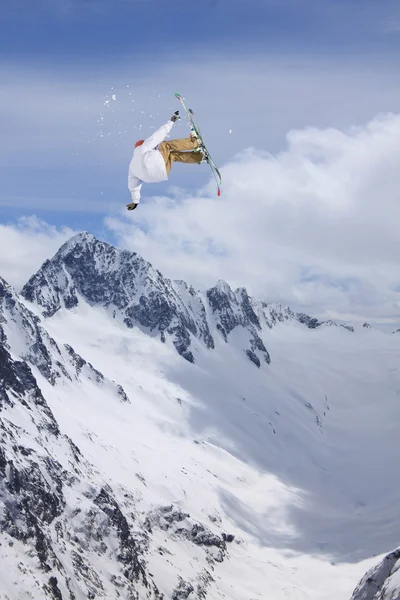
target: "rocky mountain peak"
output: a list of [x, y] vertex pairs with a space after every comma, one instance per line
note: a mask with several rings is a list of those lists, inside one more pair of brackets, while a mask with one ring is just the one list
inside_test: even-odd
[[234, 291], [226, 281], [221, 280], [203, 294], [184, 281], [171, 281], [138, 254], [118, 249], [86, 232], [76, 235], [64, 244], [52, 259], [46, 261], [38, 272], [24, 286], [22, 294], [27, 300], [38, 305], [45, 317], [50, 317], [62, 309], [73, 310], [82, 302], [103, 307], [112, 317], [121, 321], [129, 328], [138, 327], [152, 335], [158, 335], [162, 342], [172, 342], [179, 354], [191, 363], [195, 362], [195, 346], [198, 340], [212, 352], [218, 335], [228, 344], [234, 330], [242, 327], [248, 340], [242, 349], [253, 363], [258, 367], [271, 360], [267, 347], [269, 329], [279, 322], [294, 319], [312, 329], [322, 325], [317, 319], [304, 314], [293, 313], [289, 308], [256, 301], [250, 297], [246, 289], [242, 287]]
[[368, 571], [362, 579], [354, 591], [351, 600], [395, 600], [400, 598], [400, 548], [398, 548], [387, 554], [382, 561]]
[[[175, 505], [148, 505], [146, 512], [136, 506], [141, 495], [134, 485], [146, 487], [145, 479], [137, 473], [130, 490], [114, 480], [86, 458], [78, 445], [65, 433], [56, 416], [67, 415], [71, 398], [78, 397], [77, 411], [71, 411], [75, 434], [80, 440], [87, 439], [93, 448], [98, 439], [81, 422], [80, 410], [90, 399], [101, 404], [99, 397], [104, 399], [107, 412], [113, 413], [112, 402], [125, 407], [131, 403], [123, 388], [97, 370], [68, 344], [54, 339], [46, 330], [46, 320], [33, 314], [9, 284], [0, 277], [0, 513], [2, 576], [1, 588], [5, 598], [26, 596], [56, 600], [63, 598], [122, 598], [160, 600], [166, 596], [157, 587], [166, 585], [161, 575], [155, 576], [148, 564], [152, 550], [157, 558], [173, 553], [164, 546], [181, 543], [196, 556], [197, 571], [191, 572], [189, 581], [184, 581], [179, 564], [169, 598], [184, 598], [191, 594], [198, 600], [206, 599], [208, 587], [214, 580], [209, 571], [229, 557], [227, 547], [236, 537], [224, 531], [219, 524], [203, 523]], [[83, 246], [75, 244], [63, 249], [67, 260], [57, 258], [46, 263], [41, 274], [52, 292], [64, 300], [64, 288], [53, 286], [52, 276], [64, 273], [69, 259], [87, 246], [84, 239]], [[79, 265], [71, 260], [71, 272]], [[4, 560], [13, 573], [8, 575]], [[162, 536], [164, 547], [158, 545]]]
[[[351, 510], [369, 535], [372, 509], [362, 514], [368, 500], [371, 457], [379, 459], [374, 477], [396, 468], [395, 444], [382, 444], [382, 426], [390, 420], [389, 434], [397, 435], [392, 423], [398, 414], [397, 336], [389, 336], [390, 361], [374, 368], [375, 354], [369, 351], [359, 357], [368, 336], [351, 338], [357, 351], [344, 360], [337, 335], [325, 328], [335, 327], [344, 340], [353, 334], [331, 321], [324, 322], [281, 305], [253, 299], [244, 287], [233, 289], [222, 280], [203, 294], [184, 281], [172, 281], [136, 254], [114, 248], [85, 232], [70, 239], [24, 286], [25, 301], [0, 277], [0, 511], [2, 578], [10, 584], [4, 598], [13, 598], [15, 581], [34, 598], [124, 598], [153, 600], [228, 596], [236, 582], [218, 568], [223, 561], [232, 561], [230, 572], [250, 567], [261, 546], [268, 551], [245, 579], [252, 584], [239, 598], [265, 592], [263, 579], [253, 584], [251, 573], [270, 578], [274, 571], [263, 572], [271, 557], [270, 534], [281, 531], [281, 511], [271, 523], [263, 510], [251, 505], [252, 492], [282, 502], [282, 481], [288, 480], [287, 494], [302, 506], [305, 535], [275, 537], [281, 549], [292, 543], [296, 554], [328, 553], [321, 544], [321, 524], [336, 518], [342, 533], [349, 528]], [[398, 598], [399, 555], [397, 550], [366, 575], [352, 599]], [[158, 343], [136, 332], [131, 336], [128, 329], [134, 327], [171, 345], [191, 364], [202, 356], [201, 368], [194, 369], [182, 361], [172, 376], [164, 373], [165, 354]], [[339, 469], [330, 470], [342, 448], [343, 468], [351, 464], [343, 485], [353, 492], [340, 509], [342, 482], [327, 484]], [[138, 339], [153, 349], [146, 369], [145, 360], [131, 376], [132, 345]], [[391, 510], [383, 513], [391, 541], [395, 533], [396, 503], [389, 485], [383, 493]], [[365, 497], [351, 484], [366, 452]], [[80, 340], [82, 320], [78, 312], [82, 304], [87, 315], [94, 306], [96, 321]], [[277, 338], [282, 347], [274, 369], [270, 364], [269, 339]], [[344, 536], [345, 555], [334, 538], [328, 551], [351, 557], [352, 547]], [[276, 590], [287, 577], [287, 556], [282, 557], [282, 578], [273, 582]], [[102, 361], [104, 375], [83, 356]], [[253, 547], [252, 534], [261, 531], [264, 536]], [[284, 322], [294, 327], [285, 327], [271, 335], [271, 329]], [[130, 397], [111, 377], [122, 378]], [[335, 339], [324, 359], [324, 341]], [[337, 408], [348, 417], [342, 430]], [[310, 490], [310, 504], [303, 501], [302, 490]], [[104, 327], [97, 340], [98, 319]], [[360, 408], [350, 413], [353, 400]], [[373, 522], [381, 527], [381, 514]], [[206, 360], [214, 351], [216, 360]]]
[[224, 280], [220, 279], [221, 280], [218, 280], [214, 287], [216, 290], [229, 296], [233, 293], [231, 288], [229, 284]]

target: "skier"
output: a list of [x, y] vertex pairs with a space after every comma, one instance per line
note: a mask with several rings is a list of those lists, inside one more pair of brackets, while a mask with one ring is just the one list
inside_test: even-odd
[[127, 210], [134, 210], [140, 201], [142, 182], [149, 183], [154, 183], [167, 180], [174, 161], [190, 164], [201, 163], [205, 157], [193, 128], [189, 138], [173, 140], [168, 142], [164, 141], [165, 137], [169, 134], [174, 124], [180, 118], [177, 110], [167, 123], [160, 128], [145, 140], [140, 140], [136, 142], [133, 156], [129, 166], [128, 185], [132, 198], [132, 203], [127, 205]]

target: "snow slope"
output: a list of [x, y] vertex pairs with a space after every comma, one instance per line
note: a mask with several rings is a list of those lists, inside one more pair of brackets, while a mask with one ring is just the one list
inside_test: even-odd
[[[243, 289], [234, 292], [223, 282], [202, 295], [183, 282], [170, 282], [138, 256], [121, 253], [85, 234], [72, 239], [24, 288], [25, 304], [3, 283], [0, 329], [9, 364], [28, 370], [42, 397], [41, 408], [31, 405], [30, 390], [6, 381], [5, 390], [13, 389], [14, 406], [2, 401], [2, 423], [8, 423], [1, 442], [7, 458], [0, 465], [2, 492], [18, 517], [18, 494], [10, 482], [10, 466], [23, 473], [34, 459], [15, 450], [10, 431], [23, 428], [26, 449], [36, 443], [39, 466], [55, 458], [69, 476], [59, 477], [60, 506], [40, 527], [54, 555], [41, 562], [34, 536], [15, 536], [8, 517], [0, 517], [5, 537], [1, 547], [0, 577], [9, 598], [42, 597], [57, 598], [53, 580], [66, 599], [73, 584], [75, 597], [140, 598], [195, 598], [243, 600], [297, 598], [331, 600], [348, 599], [361, 576], [381, 554], [396, 546], [400, 537], [398, 514], [400, 486], [395, 475], [400, 453], [397, 440], [400, 417], [400, 338], [365, 327], [353, 332], [341, 327], [329, 327], [287, 308], [254, 302]], [[59, 434], [42, 433], [43, 410], [54, 422]], [[47, 370], [41, 366], [40, 344], [34, 345], [38, 334], [48, 353]], [[92, 576], [89, 582], [77, 557], [81, 557]], [[54, 477], [47, 466], [41, 471], [48, 482]], [[79, 448], [79, 461], [73, 456], [71, 448]], [[126, 562], [138, 567], [127, 573]], [[66, 374], [50, 378], [54, 370]]]
[[362, 579], [353, 594], [352, 600], [399, 600], [400, 596], [400, 548], [398, 548], [390, 553], [376, 566], [370, 569]]

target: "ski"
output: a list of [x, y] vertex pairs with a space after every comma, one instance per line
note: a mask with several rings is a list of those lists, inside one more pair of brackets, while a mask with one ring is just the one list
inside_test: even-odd
[[197, 118], [193, 110], [187, 107], [181, 95], [175, 92], [175, 97], [179, 100], [189, 120], [192, 127], [201, 143], [202, 148], [204, 149], [206, 161], [210, 167], [212, 173], [214, 178], [217, 185], [218, 196], [222, 195], [221, 194], [221, 190], [222, 180], [221, 175], [206, 146], [203, 139], [200, 128], [198, 124]]
[[[199, 135], [203, 145], [205, 147], [200, 128], [198, 124], [197, 118], [193, 110], [189, 108], [189, 112], [192, 118], [191, 121], [195, 126], [196, 133]], [[219, 171], [214, 162], [207, 148], [206, 149], [207, 153], [210, 160], [217, 173], [220, 180], [221, 180], [221, 176]]]
[[187, 107], [183, 99], [179, 94], [175, 94], [175, 95], [181, 103], [193, 128], [198, 136], [205, 151], [207, 156], [208, 162], [216, 180], [218, 186], [219, 196], [220, 194], [219, 185], [221, 185], [222, 181], [221, 175], [214, 161], [211, 156], [209, 151], [204, 142], [200, 128], [198, 124], [197, 118], [193, 110]]

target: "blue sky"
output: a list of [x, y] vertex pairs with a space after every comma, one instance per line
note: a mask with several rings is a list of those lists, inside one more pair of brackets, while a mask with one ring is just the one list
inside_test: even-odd
[[[125, 204], [129, 201], [127, 170], [134, 142], [165, 122], [178, 106], [173, 94], [178, 90], [196, 110], [205, 136], [216, 162], [224, 168], [252, 148], [261, 155], [276, 157], [289, 146], [291, 131], [335, 128], [345, 131], [371, 122], [378, 114], [397, 113], [400, 102], [399, 66], [400, 38], [400, 6], [397, 0], [209, 0], [198, 2], [176, 0], [7, 0], [2, 3], [0, 36], [0, 225], [18, 228], [18, 220], [36, 215], [47, 227], [84, 229], [115, 243], [121, 240], [120, 227], [109, 228], [110, 219], [126, 218]], [[210, 177], [206, 166], [175, 165], [168, 183], [144, 187], [141, 214], [130, 215], [132, 227], [148, 233], [152, 225], [145, 221], [146, 213], [161, 205], [156, 196], [181, 206], [215, 192], [207, 186]], [[173, 129], [173, 137], [187, 136], [187, 124], [183, 121]], [[165, 246], [160, 247], [160, 263], [165, 255]], [[332, 274], [321, 274], [321, 279], [332, 280]], [[150, 259], [158, 260], [155, 250]], [[245, 204], [247, 190], [242, 190]]]
[[[285, 133], [292, 127], [333, 125], [344, 126], [356, 121], [356, 111], [361, 122], [380, 110], [394, 110], [398, 99], [392, 89], [400, 43], [400, 7], [393, 0], [205, 0], [197, 3], [179, 0], [39, 0], [31, 4], [24, 0], [5, 0], [0, 27], [0, 44], [3, 97], [0, 132], [13, 138], [13, 148], [2, 156], [0, 194], [0, 213], [2, 220], [25, 214], [28, 206], [52, 222], [84, 227], [86, 218], [65, 209], [67, 199], [81, 198], [83, 212], [86, 198], [99, 205], [104, 196], [108, 198], [107, 210], [117, 196], [124, 203], [125, 173], [131, 147], [140, 125], [144, 135], [167, 118], [175, 107], [173, 93], [178, 90], [196, 108], [209, 141], [220, 164], [245, 147], [255, 145], [273, 151], [283, 146]], [[184, 172], [180, 166], [170, 184], [187, 187], [201, 185], [208, 177], [205, 169]], [[105, 136], [111, 139], [108, 145], [102, 140], [98, 122], [104, 115], [104, 103], [117, 90], [117, 104], [105, 114]], [[331, 74], [332, 91], [329, 102], [317, 86], [322, 73], [321, 87], [326, 88], [326, 70]], [[101, 209], [87, 206], [92, 225], [101, 221]], [[128, 85], [136, 101], [134, 119], [129, 111]], [[364, 100], [374, 76], [377, 84], [370, 102]], [[53, 196], [57, 211], [42, 200]], [[38, 104], [29, 122], [32, 96]], [[165, 192], [166, 185], [151, 189], [151, 193]], [[57, 145], [45, 142], [53, 135], [59, 139]], [[181, 127], [178, 136], [187, 132]], [[266, 128], [260, 136], [260, 125]], [[239, 119], [243, 128], [235, 126]]]
[[252, 47], [262, 49], [273, 46], [280, 52], [293, 48], [300, 50], [307, 48], [323, 50], [349, 51], [363, 48], [377, 50], [395, 44], [384, 39], [381, 34], [399, 30], [399, 9], [396, 0], [206, 0], [196, 3], [183, 0], [115, 0], [38, 0], [34, 3], [28, 3], [24, 0], [4, 0], [3, 5], [1, 48], [11, 55], [48, 57], [70, 60], [74, 57], [92, 57], [100, 59], [141, 50], [149, 54], [157, 54], [160, 49], [177, 52], [209, 49], [223, 52]]

